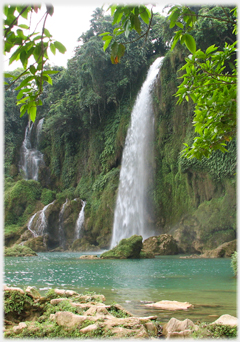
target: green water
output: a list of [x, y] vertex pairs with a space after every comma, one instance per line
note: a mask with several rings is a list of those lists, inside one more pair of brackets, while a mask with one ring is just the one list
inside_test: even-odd
[[[237, 283], [230, 265], [231, 261], [227, 258], [211, 259], [182, 259], [178, 256], [165, 256], [152, 259], [116, 260], [90, 260], [78, 259], [84, 253], [39, 253], [37, 257], [5, 257], [5, 283], [10, 286], [35, 286], [43, 293], [50, 288], [59, 288], [75, 290], [80, 293], [87, 291], [95, 291], [106, 296], [106, 303], [111, 304], [113, 301], [119, 303], [136, 315], [157, 315], [162, 322], [168, 321], [172, 317], [180, 319], [190, 318], [194, 321], [202, 321], [209, 322], [213, 321], [222, 314], [228, 314], [236, 316], [236, 291]], [[147, 308], [144, 301], [159, 301], [168, 300], [187, 301], [194, 305], [194, 308], [186, 311], [165, 311]]]

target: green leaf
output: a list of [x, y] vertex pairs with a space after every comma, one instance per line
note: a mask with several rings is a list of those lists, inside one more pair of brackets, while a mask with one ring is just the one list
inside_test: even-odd
[[52, 43], [50, 45], [50, 49], [53, 54], [55, 55], [56, 51], [55, 45]]
[[135, 15], [134, 18], [134, 27], [138, 34], [141, 34], [141, 24], [138, 16]]
[[147, 24], [149, 24], [150, 19], [151, 15], [150, 17], [149, 14], [145, 8], [141, 6], [140, 9], [140, 15], [143, 21]]
[[108, 47], [111, 41], [110, 39], [108, 40], [106, 40], [103, 47], [103, 49], [105, 52]]
[[52, 36], [49, 31], [45, 28], [44, 29], [44, 35], [45, 33], [46, 37], [51, 38]]
[[66, 51], [66, 50], [65, 46], [61, 43], [57, 41], [55, 41], [54, 44], [54, 46], [58, 49], [60, 53], [64, 54]]
[[125, 46], [124, 45], [120, 43], [118, 47], [118, 51], [117, 54], [120, 59], [124, 54], [125, 52]]
[[24, 24], [19, 24], [18, 27], [25, 29], [29, 29], [29, 26]]
[[29, 10], [29, 6], [21, 15], [24, 19], [27, 19]]
[[111, 47], [112, 53], [115, 55], [117, 55], [118, 49], [118, 43], [116, 42], [114, 42]]
[[110, 32], [105, 32], [98, 35], [101, 36], [110, 35], [112, 33]]
[[37, 108], [35, 104], [33, 104], [29, 107], [31, 108], [28, 108], [28, 112], [31, 120], [34, 122], [36, 117]]
[[186, 33], [185, 35], [184, 33], [184, 40], [187, 47], [190, 52], [194, 54], [196, 51], [196, 43], [194, 38], [190, 35]]

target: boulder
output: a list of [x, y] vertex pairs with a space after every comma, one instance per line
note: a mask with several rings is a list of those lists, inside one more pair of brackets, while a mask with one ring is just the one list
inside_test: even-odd
[[198, 327], [194, 325], [194, 324], [191, 320], [187, 319], [181, 321], [175, 318], [171, 318], [169, 322], [163, 326], [163, 334], [166, 338], [170, 338], [175, 337], [183, 338], [190, 335], [193, 331], [197, 329]]
[[231, 240], [233, 241], [223, 243], [215, 249], [211, 250], [206, 250], [201, 256], [201, 257], [210, 258], [229, 257], [236, 251], [236, 247], [237, 241], [235, 240]]
[[101, 254], [100, 258], [107, 259], [136, 259], [140, 258], [140, 253], [143, 245], [142, 242], [142, 236], [136, 235], [134, 235], [129, 238], [125, 239], [122, 239], [117, 246], [110, 250]]
[[4, 256], [7, 257], [16, 257], [33, 256], [37, 256], [37, 254], [30, 248], [26, 246], [18, 245], [14, 245], [14, 246], [6, 248], [4, 248]]
[[152, 253], [156, 255], [173, 255], [178, 254], [178, 248], [176, 240], [174, 239], [172, 235], [168, 234], [160, 234], [162, 235], [150, 237], [143, 242], [143, 252], [148, 252]]
[[211, 323], [211, 325], [215, 324], [222, 325], [228, 325], [233, 327], [238, 325], [238, 319], [235, 317], [228, 314], [223, 314], [225, 315], [220, 316], [217, 320]]
[[41, 297], [40, 293], [38, 291], [35, 287], [28, 286], [25, 291], [26, 291], [26, 295], [27, 294], [34, 299], [37, 299]]
[[47, 248], [45, 243], [44, 238], [43, 236], [39, 236], [30, 239], [24, 243], [24, 246], [31, 248], [33, 251], [38, 252], [43, 252], [47, 251]]
[[5, 285], [4, 286], [4, 291], [9, 291], [9, 292], [14, 291], [21, 292], [19, 293], [24, 294], [24, 292], [21, 288], [15, 287], [9, 287]]
[[149, 307], [153, 307], [158, 309], [169, 310], [174, 310], [172, 311], [179, 310], [186, 310], [190, 308], [193, 308], [193, 305], [187, 302], [170, 301], [166, 300], [163, 300], [155, 303], [145, 304], [145, 305]]

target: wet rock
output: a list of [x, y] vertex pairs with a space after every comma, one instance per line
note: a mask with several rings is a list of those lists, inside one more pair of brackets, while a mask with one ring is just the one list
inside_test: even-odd
[[162, 235], [150, 237], [143, 242], [143, 252], [147, 252], [152, 253], [156, 255], [173, 255], [178, 254], [178, 248], [176, 240], [174, 239], [172, 235], [168, 234], [160, 234]]
[[186, 310], [194, 307], [193, 305], [187, 302], [170, 301], [166, 300], [163, 300], [155, 303], [145, 304], [146, 306], [153, 307], [158, 309], [169, 310], [174, 310], [172, 311], [179, 310]]
[[117, 246], [110, 250], [101, 254], [100, 258], [107, 259], [126, 259], [130, 258], [131, 259], [136, 258], [140, 258], [140, 253], [143, 245], [142, 242], [142, 236], [136, 235], [134, 235], [129, 238], [125, 239], [122, 239]]

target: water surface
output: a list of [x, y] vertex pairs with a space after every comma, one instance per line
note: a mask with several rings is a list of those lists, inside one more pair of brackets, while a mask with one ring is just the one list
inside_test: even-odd
[[[207, 259], [183, 259], [178, 256], [163, 256], [152, 259], [114, 260], [90, 260], [78, 259], [83, 253], [72, 252], [62, 253], [38, 253], [38, 257], [5, 257], [5, 281], [6, 285], [25, 287], [29, 285], [35, 286], [43, 293], [50, 288], [59, 288], [75, 290], [80, 293], [87, 291], [94, 291], [105, 295], [107, 305], [115, 302], [119, 303], [136, 315], [145, 315], [156, 314], [163, 323], [173, 317], [180, 319], [190, 318], [194, 321], [204, 321], [209, 322], [213, 321], [222, 314], [228, 314], [236, 316], [236, 279], [230, 266], [231, 262], [230, 258]], [[194, 305], [192, 310], [171, 312], [147, 308], [144, 302], [149, 301], [159, 301], [168, 300], [187, 301]]]

